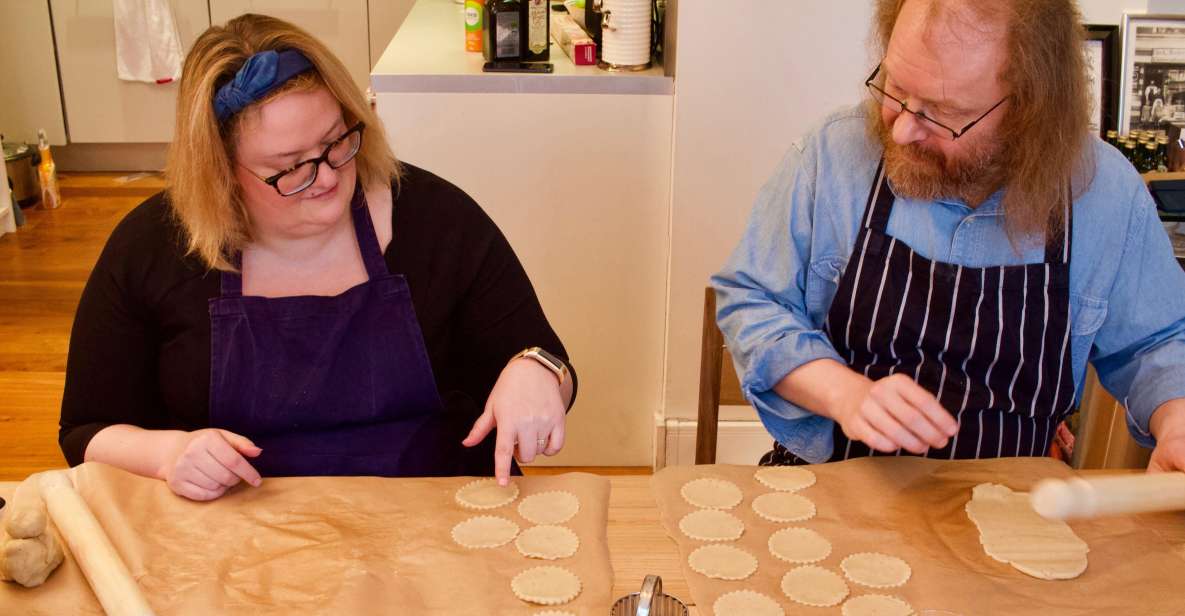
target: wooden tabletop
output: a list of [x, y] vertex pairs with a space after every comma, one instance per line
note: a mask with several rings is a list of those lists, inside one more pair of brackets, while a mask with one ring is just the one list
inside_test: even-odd
[[[682, 571], [680, 558], [674, 541], [668, 537], [661, 523], [656, 501], [650, 489], [651, 476], [608, 476], [611, 486], [608, 517], [607, 536], [614, 579], [612, 595], [616, 598], [639, 590], [643, 579], [648, 573], [661, 576], [665, 592], [691, 605], [692, 616], [700, 614], [692, 603], [690, 590]], [[1185, 513], [1177, 512], [1139, 516], [1147, 526], [1168, 543], [1185, 560]], [[16, 482], [0, 482], [0, 494], [11, 494]], [[1080, 471], [1083, 475], [1116, 474], [1112, 471]]]

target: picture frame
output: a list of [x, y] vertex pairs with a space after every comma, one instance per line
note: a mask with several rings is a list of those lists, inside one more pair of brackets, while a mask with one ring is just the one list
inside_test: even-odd
[[1091, 130], [1105, 139], [1107, 130], [1118, 130], [1119, 121], [1121, 48], [1120, 43], [1120, 28], [1116, 25], [1109, 25], [1085, 24], [1086, 38], [1083, 45], [1086, 56], [1090, 82], [1089, 86], [1093, 102]]
[[1121, 84], [1118, 129], [1122, 135], [1134, 130], [1162, 130], [1179, 133], [1181, 127], [1185, 125], [1185, 15], [1125, 13], [1121, 27], [1122, 45]]

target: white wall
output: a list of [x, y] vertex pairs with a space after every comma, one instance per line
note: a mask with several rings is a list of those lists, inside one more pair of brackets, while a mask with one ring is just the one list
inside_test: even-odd
[[[664, 409], [662, 419], [695, 418], [696, 410], [703, 289], [710, 275], [721, 266], [739, 238], [756, 194], [791, 142], [832, 109], [858, 101], [863, 96], [862, 81], [877, 59], [870, 57], [867, 44], [872, 8], [871, 0], [789, 2], [774, 0], [750, 0], [726, 4], [686, 1], [679, 5], [672, 218], [672, 232]], [[1185, 13], [1185, 0], [1079, 0], [1085, 21], [1097, 24], [1120, 24], [1124, 12]]]
[[667, 418], [693, 418], [696, 412], [703, 292], [710, 274], [719, 269], [738, 240], [755, 195], [791, 142], [830, 110], [857, 101], [862, 94], [862, 82], [873, 63], [865, 44], [871, 16], [870, 0], [835, 0], [831, 2], [787, 2], [775, 0], [749, 0], [727, 4], [726, 11], [717, 3], [683, 1], [679, 7], [675, 129], [667, 370], [665, 378], [665, 414]]

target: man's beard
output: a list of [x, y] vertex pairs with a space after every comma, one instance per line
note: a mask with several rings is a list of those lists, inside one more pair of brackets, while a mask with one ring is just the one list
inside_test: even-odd
[[979, 136], [979, 140], [971, 147], [964, 150], [965, 155], [959, 158], [951, 158], [938, 151], [916, 144], [900, 145], [892, 139], [891, 132], [878, 113], [870, 119], [883, 146], [886, 171], [896, 193], [900, 196], [922, 200], [934, 200], [942, 198], [956, 198], [974, 207], [1004, 185], [1007, 176], [1001, 142], [998, 138]]

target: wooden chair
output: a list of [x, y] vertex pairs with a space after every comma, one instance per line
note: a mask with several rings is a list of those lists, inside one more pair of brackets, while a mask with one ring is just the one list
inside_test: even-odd
[[719, 406], [724, 405], [747, 405], [748, 401], [744, 398], [731, 358], [716, 322], [716, 306], [714, 290], [708, 286], [705, 290], [702, 335], [695, 464], [713, 464], [716, 459]]

